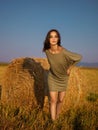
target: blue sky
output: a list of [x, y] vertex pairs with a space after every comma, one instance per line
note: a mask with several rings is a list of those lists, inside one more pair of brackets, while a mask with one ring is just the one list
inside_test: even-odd
[[75, 52], [82, 54], [83, 58], [82, 61], [85, 62], [98, 62], [98, 0], [44, 0], [0, 0], [0, 61], [8, 61], [8, 62], [15, 58], [22, 57], [45, 57], [45, 55], [42, 51], [43, 45], [44, 40], [46, 35], [49, 30], [54, 28], [58, 30], [60, 32], [62, 40], [62, 46], [63, 46], [69, 50]]

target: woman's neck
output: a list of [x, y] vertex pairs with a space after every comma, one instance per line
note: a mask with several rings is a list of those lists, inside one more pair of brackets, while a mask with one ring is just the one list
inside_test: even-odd
[[59, 47], [56, 43], [55, 45], [51, 45], [51, 49], [50, 47], [51, 51], [55, 51], [54, 52], [58, 50]]
[[52, 47], [48, 50], [53, 54], [56, 54], [60, 52], [62, 49], [62, 47], [61, 47], [56, 44], [57, 45], [50, 46]]

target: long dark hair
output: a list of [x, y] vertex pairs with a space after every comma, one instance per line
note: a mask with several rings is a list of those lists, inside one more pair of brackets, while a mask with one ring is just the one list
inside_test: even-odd
[[61, 37], [59, 32], [57, 32], [59, 31], [55, 29], [51, 29], [47, 34], [44, 42], [43, 52], [46, 52], [44, 51], [50, 48], [50, 42], [49, 41], [50, 37], [50, 33], [54, 31], [55, 32], [57, 33], [59, 39], [58, 40], [58, 44], [57, 42], [58, 46], [61, 46]]

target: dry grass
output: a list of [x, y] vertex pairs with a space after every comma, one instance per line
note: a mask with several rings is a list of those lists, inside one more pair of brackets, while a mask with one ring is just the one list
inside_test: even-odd
[[2, 79], [7, 67], [8, 66], [0, 66], [0, 86], [2, 83]]
[[[28, 111], [26, 111], [20, 107], [16, 107], [10, 108], [9, 105], [3, 106], [1, 103], [0, 108], [0, 121], [1, 119], [0, 129], [3, 130], [7, 129], [8, 130], [34, 130], [52, 130], [50, 129], [57, 130], [97, 130], [98, 128], [98, 69], [90, 68], [78, 67], [74, 67], [71, 73], [67, 91], [66, 90], [66, 94], [63, 106], [63, 110], [58, 120], [54, 122], [51, 122], [50, 117], [48, 106], [48, 100], [47, 96], [45, 96], [44, 109], [42, 110], [38, 109], [40, 108], [35, 108]], [[49, 66], [46, 59], [40, 58], [35, 58], [36, 62], [40, 62], [41, 66], [45, 69], [47, 69], [50, 67]], [[36, 78], [37, 78], [37, 84], [39, 87], [42, 81], [38, 82], [39, 74], [38, 74]], [[21, 73], [25, 76], [23, 77], [30, 77], [26, 75], [28, 73], [22, 73], [24, 72]], [[29, 78], [28, 79], [25, 84], [29, 84], [27, 82], [30, 82]], [[5, 69], [7, 68], [0, 68], [2, 71], [3, 74], [3, 69], [7, 70]], [[0, 79], [2, 79], [2, 75], [1, 77]], [[41, 96], [39, 93], [39, 97]], [[20, 79], [19, 77], [18, 81]], [[21, 84], [20, 81], [19, 84]], [[35, 97], [34, 100], [36, 100]], [[14, 74], [13, 77], [14, 79]], [[45, 76], [44, 79], [45, 81]]]
[[1, 98], [1, 93], [2, 81], [4, 76], [5, 70], [6, 72], [7, 65], [5, 66], [1, 65], [3, 66], [0, 65], [0, 100]]

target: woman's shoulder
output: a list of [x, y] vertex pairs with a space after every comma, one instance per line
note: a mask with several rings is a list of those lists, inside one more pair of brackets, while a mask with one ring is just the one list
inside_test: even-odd
[[76, 52], [73, 52], [64, 47], [63, 48], [64, 53], [68, 54], [72, 54]]
[[68, 50], [64, 47], [62, 47], [63, 52], [67, 52]]

